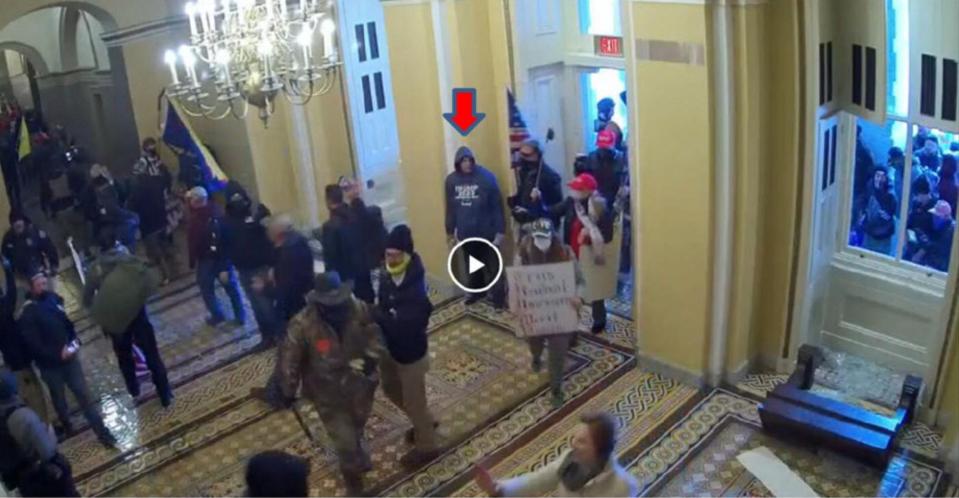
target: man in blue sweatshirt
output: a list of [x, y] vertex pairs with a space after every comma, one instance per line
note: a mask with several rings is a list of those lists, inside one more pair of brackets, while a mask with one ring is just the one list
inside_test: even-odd
[[[502, 205], [502, 198], [495, 176], [488, 170], [477, 163], [471, 150], [464, 146], [457, 150], [454, 161], [455, 171], [447, 176], [445, 184], [446, 196], [446, 214], [445, 225], [448, 241], [451, 247], [458, 241], [473, 238], [482, 238], [499, 247], [503, 242], [505, 230], [505, 220]], [[494, 307], [500, 309], [505, 306], [505, 289], [501, 280], [491, 289]], [[491, 280], [496, 275], [486, 275], [477, 272], [471, 276], [470, 288], [482, 287], [479, 282]], [[478, 293], [469, 295], [465, 303], [473, 304], [483, 297], [484, 293]], [[483, 273], [494, 271], [491, 265], [487, 265]], [[478, 259], [485, 260], [487, 255], [473, 254]]]

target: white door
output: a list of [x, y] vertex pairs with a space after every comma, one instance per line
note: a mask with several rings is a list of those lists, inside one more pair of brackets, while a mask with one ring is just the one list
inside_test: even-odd
[[817, 130], [816, 148], [817, 152], [816, 171], [814, 177], [815, 194], [813, 204], [812, 231], [813, 235], [805, 296], [804, 322], [801, 328], [804, 337], [819, 343], [826, 316], [826, 304], [829, 298], [831, 260], [837, 248], [838, 222], [841, 217], [838, 207], [840, 198], [837, 177], [837, 165], [840, 154], [840, 144], [846, 143], [840, 139], [841, 128], [836, 117], [820, 120]]
[[[399, 166], [399, 144], [383, 10], [379, 0], [349, 0], [339, 2], [340, 25], [343, 29], [345, 72], [351, 115], [352, 131], [360, 178], [368, 186], [364, 196], [368, 203], [377, 204], [383, 209], [387, 224], [391, 225], [405, 220], [405, 204]], [[370, 181], [374, 188], [368, 188]]]
[[[563, 100], [560, 85], [559, 69], [552, 68], [541, 72], [546, 73], [533, 79], [531, 99], [534, 105], [530, 107], [534, 114], [527, 124], [531, 127], [530, 131], [534, 137], [539, 137], [541, 143], [544, 147], [544, 154], [545, 162], [561, 173], [567, 163], [564, 148], [564, 133], [562, 104]], [[546, 140], [547, 132], [551, 127], [554, 131], [554, 139], [547, 144]], [[533, 70], [532, 74], [537, 74], [538, 70]]]

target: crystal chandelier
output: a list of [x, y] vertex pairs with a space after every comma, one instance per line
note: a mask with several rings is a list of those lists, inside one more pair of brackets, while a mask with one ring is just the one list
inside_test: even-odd
[[[336, 27], [331, 0], [297, 0], [262, 0], [200, 0], [186, 4], [185, 9], [190, 28], [190, 43], [180, 46], [178, 50], [167, 50], [164, 59], [169, 68], [172, 82], [166, 89], [167, 97], [176, 100], [184, 111], [191, 116], [219, 120], [231, 115], [240, 120], [246, 117], [251, 103], [258, 108], [265, 126], [274, 111], [274, 100], [280, 93], [293, 105], [304, 105], [317, 95], [324, 94], [332, 90], [340, 63], [334, 38]], [[317, 30], [322, 38], [322, 56], [314, 56], [314, 43]]]

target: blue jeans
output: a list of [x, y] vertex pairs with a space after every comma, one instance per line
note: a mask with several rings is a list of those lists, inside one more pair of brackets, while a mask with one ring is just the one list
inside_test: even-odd
[[56, 367], [49, 368], [44, 366], [40, 368], [41, 377], [47, 386], [50, 393], [52, 402], [59, 419], [64, 428], [71, 427], [68, 405], [66, 399], [66, 388], [70, 389], [90, 426], [97, 435], [109, 434], [92, 398], [78, 355], [70, 360]]
[[[239, 322], [245, 321], [245, 311], [236, 274], [232, 265], [225, 265], [221, 262], [214, 260], [202, 260], [198, 262], [196, 273], [197, 283], [206, 306], [214, 321], [223, 321], [224, 317], [220, 303], [215, 291], [215, 286], [218, 281], [229, 296], [233, 309], [235, 320]], [[225, 283], [219, 281], [219, 276], [220, 272], [226, 272], [229, 280]]]
[[239, 274], [240, 282], [245, 293], [251, 304], [252, 310], [262, 337], [264, 338], [277, 338], [281, 331], [281, 326], [273, 300], [263, 292], [256, 291], [253, 287], [253, 281], [255, 277], [266, 278], [267, 268], [262, 268], [253, 270], [239, 270]]

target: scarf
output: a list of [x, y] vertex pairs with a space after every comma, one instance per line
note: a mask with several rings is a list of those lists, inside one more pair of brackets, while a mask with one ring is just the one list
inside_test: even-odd
[[565, 488], [574, 492], [579, 492], [589, 481], [593, 479], [601, 473], [606, 465], [600, 465], [595, 468], [591, 468], [574, 460], [571, 451], [566, 457], [560, 467], [559, 472], [561, 480]]
[[398, 264], [394, 266], [387, 263], [386, 269], [389, 274], [394, 277], [401, 275], [406, 271], [411, 261], [411, 257], [409, 253], [404, 253], [403, 260]]

